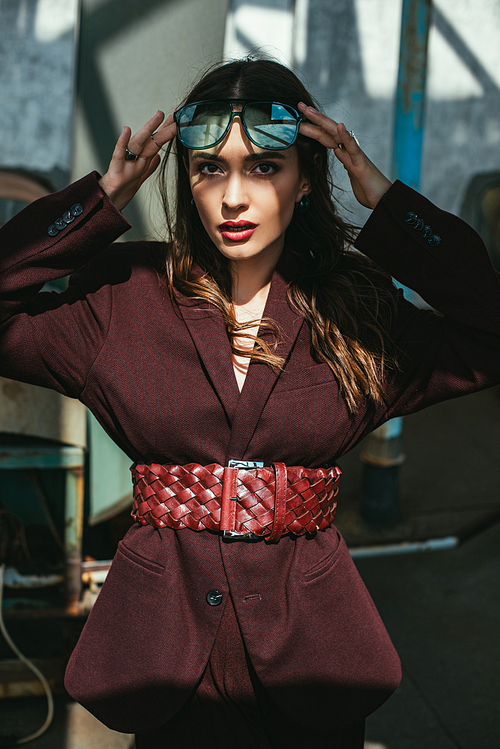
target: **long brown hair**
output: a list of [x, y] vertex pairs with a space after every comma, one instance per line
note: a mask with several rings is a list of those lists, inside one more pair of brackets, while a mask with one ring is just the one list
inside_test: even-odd
[[[398, 365], [392, 334], [395, 315], [395, 290], [388, 275], [351, 247], [357, 230], [341, 219], [332, 197], [333, 185], [329, 169], [327, 149], [316, 141], [299, 135], [296, 142], [301, 176], [310, 180], [312, 188], [307, 210], [296, 210], [286, 234], [285, 247], [294, 255], [301, 270], [289, 285], [288, 294], [291, 301], [305, 317], [311, 331], [313, 349], [317, 357], [327, 362], [336, 377], [350, 413], [355, 413], [360, 400], [366, 400], [373, 405], [384, 400], [384, 370]], [[187, 150], [178, 142], [170, 144], [160, 170], [160, 185], [170, 239], [166, 260], [166, 276], [171, 296], [176, 289], [185, 295], [210, 301], [222, 312], [233, 353], [263, 361], [273, 367], [281, 367], [284, 363], [262, 339], [249, 336], [256, 344], [251, 352], [238, 348], [234, 339], [244, 337], [246, 325], [237, 323], [232, 302], [232, 280], [228, 261], [211, 242], [193, 206], [189, 178], [185, 165]], [[249, 59], [215, 66], [208, 71], [191, 90], [184, 103], [214, 99], [276, 100], [297, 108], [299, 100], [318, 108], [302, 83], [289, 69], [274, 61]], [[167, 166], [171, 153], [176, 155], [176, 199], [173, 211], [169, 204]], [[279, 336], [276, 324], [264, 321]]]

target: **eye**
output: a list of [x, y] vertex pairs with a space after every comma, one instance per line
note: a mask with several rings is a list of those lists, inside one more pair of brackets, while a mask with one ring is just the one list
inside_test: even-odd
[[275, 164], [270, 162], [263, 162], [256, 165], [254, 171], [258, 174], [272, 174], [279, 171], [279, 167]]
[[216, 163], [210, 162], [201, 163], [198, 167], [198, 172], [204, 174], [215, 174], [220, 171], [220, 167]]

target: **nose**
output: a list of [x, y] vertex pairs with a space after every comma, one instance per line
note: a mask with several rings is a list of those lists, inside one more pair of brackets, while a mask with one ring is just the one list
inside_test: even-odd
[[223, 198], [223, 207], [234, 212], [238, 212], [247, 208], [249, 204], [248, 196], [244, 177], [238, 172], [234, 170], [227, 178]]

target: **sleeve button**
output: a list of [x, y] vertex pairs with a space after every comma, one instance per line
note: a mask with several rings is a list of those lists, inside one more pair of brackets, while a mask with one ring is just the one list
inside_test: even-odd
[[413, 225], [413, 227], [416, 231], [420, 231], [424, 227], [425, 223], [423, 219], [419, 218], [418, 217]]
[[72, 216], [75, 217], [80, 216], [83, 212], [83, 207], [80, 203], [76, 203], [71, 207], [70, 211]]
[[54, 237], [59, 233], [59, 230], [55, 224], [51, 224], [53, 225], [50, 225], [47, 231], [49, 236]]
[[441, 242], [441, 238], [440, 236], [436, 234], [432, 234], [427, 240], [429, 244], [430, 245], [434, 247], [439, 245]]
[[428, 225], [424, 225], [422, 229], [420, 231], [421, 236], [425, 238], [431, 237], [432, 233], [432, 228]]
[[221, 603], [223, 598], [223, 594], [218, 590], [214, 589], [209, 591], [206, 597], [207, 603], [211, 606], [217, 606]]
[[412, 226], [414, 225], [417, 219], [418, 218], [416, 214], [412, 212], [408, 212], [404, 217], [404, 221], [408, 224]]
[[75, 218], [71, 213], [70, 211], [66, 211], [63, 215], [63, 217], [62, 217], [66, 224], [68, 224], [75, 220], [73, 219]]
[[66, 228], [67, 225], [63, 218], [58, 218], [55, 222], [55, 227], [60, 231]]

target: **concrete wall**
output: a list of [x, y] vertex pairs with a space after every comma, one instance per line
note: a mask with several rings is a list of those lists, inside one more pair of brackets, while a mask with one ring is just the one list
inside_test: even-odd
[[73, 107], [75, 82], [75, 54], [78, 29], [78, 0], [3, 0], [0, 4], [0, 130], [1, 137], [0, 168], [23, 169], [43, 179], [54, 189], [61, 189], [68, 182], [71, 160]]
[[[83, 0], [82, 7], [72, 178], [76, 179], [93, 169], [104, 172], [123, 124], [129, 125], [134, 132], [159, 109], [168, 114], [176, 107], [195, 76], [208, 65], [222, 58], [224, 27], [228, 0], [92, 0]], [[157, 212], [154, 185], [147, 185], [124, 212], [134, 227], [134, 236], [155, 238], [162, 229], [161, 215]]]

